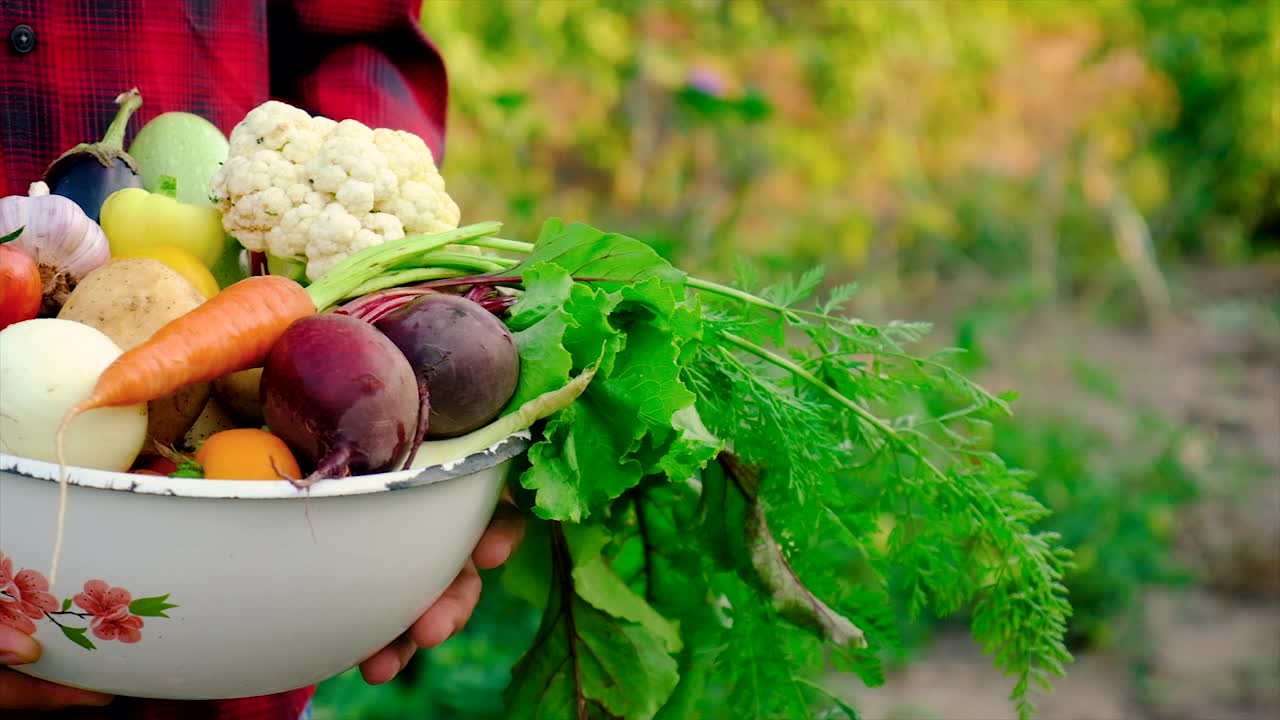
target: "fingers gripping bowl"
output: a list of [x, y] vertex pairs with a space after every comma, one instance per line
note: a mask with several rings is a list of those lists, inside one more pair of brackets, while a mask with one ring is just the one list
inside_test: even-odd
[[53, 682], [127, 696], [178, 699], [230, 698], [274, 693], [313, 684], [350, 668], [401, 634], [436, 600], [466, 562], [491, 517], [514, 460], [528, 448], [529, 433], [517, 431], [480, 452], [459, 455], [449, 440], [424, 443], [411, 470], [354, 477], [301, 489], [286, 481], [211, 481], [69, 468], [66, 529], [59, 568], [50, 588], [47, 570], [55, 539], [52, 519], [58, 506], [58, 464], [0, 455], [0, 622], [33, 632], [44, 648], [41, 660], [15, 669]]

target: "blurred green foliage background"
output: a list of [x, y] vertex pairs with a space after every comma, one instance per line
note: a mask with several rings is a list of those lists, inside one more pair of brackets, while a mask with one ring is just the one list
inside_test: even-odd
[[[697, 275], [728, 280], [741, 259], [779, 276], [824, 263], [829, 283], [860, 282], [856, 311], [876, 319], [928, 320], [940, 326], [933, 341], [970, 350], [961, 369], [1023, 392], [1027, 404], [1013, 420], [993, 430], [993, 448], [1037, 475], [1031, 489], [1057, 513], [1048, 521], [1078, 553], [1071, 584], [1076, 648], [1106, 650], [1141, 611], [1143, 590], [1153, 584], [1208, 582], [1176, 554], [1181, 516], [1196, 504], [1272, 477], [1265, 424], [1238, 442], [1167, 398], [1161, 387], [1138, 387], [1152, 354], [1210, 345], [1218, 352], [1202, 371], [1215, 378], [1248, 370], [1206, 335], [1205, 326], [1248, 341], [1269, 369], [1280, 351], [1280, 2], [1116, 0], [1030, 2], [847, 0], [547, 0], [426, 0], [422, 23], [449, 63], [451, 108], [443, 173], [467, 220], [500, 218], [507, 237], [530, 239], [548, 216], [576, 220], [639, 237]], [[507, 674], [537, 620], [490, 575], [481, 607], [465, 632], [436, 651], [421, 654], [398, 682], [372, 689], [351, 672], [323, 685], [316, 718], [499, 718]], [[1071, 347], [1017, 363], [1029, 328]], [[1214, 272], [1249, 280], [1226, 300], [1212, 293]], [[936, 628], [927, 624], [902, 630], [922, 647]]]
[[1269, 2], [1058, 2], [728, 1], [673, 3], [615, 0], [607, 2], [426, 2], [423, 21], [450, 63], [452, 108], [445, 171], [471, 217], [504, 217], [517, 234], [530, 235], [547, 215], [581, 218], [627, 231], [668, 248], [684, 265], [723, 269], [742, 252], [786, 270], [820, 261], [830, 264], [840, 280], [856, 278], [871, 286], [881, 273], [904, 274], [926, 284], [944, 273], [975, 269], [997, 277], [1029, 271], [1047, 292], [1124, 272], [1118, 246], [1136, 213], [1160, 256], [1240, 261], [1277, 246], [1277, 80], [1274, 35], [1280, 11]]

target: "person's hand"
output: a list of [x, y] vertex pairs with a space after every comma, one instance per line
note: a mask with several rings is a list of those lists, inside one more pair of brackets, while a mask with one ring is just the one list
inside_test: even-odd
[[52, 710], [75, 706], [100, 706], [108, 704], [113, 698], [109, 695], [77, 689], [44, 681], [4, 667], [34, 662], [40, 658], [42, 648], [34, 638], [8, 625], [0, 624], [0, 709]]
[[525, 517], [504, 495], [491, 522], [466, 565], [442, 595], [404, 634], [359, 665], [366, 683], [378, 685], [389, 681], [402, 671], [416, 650], [435, 647], [446, 641], [465, 626], [479, 600], [482, 582], [477, 570], [495, 568], [505, 563], [523, 539], [526, 525]]

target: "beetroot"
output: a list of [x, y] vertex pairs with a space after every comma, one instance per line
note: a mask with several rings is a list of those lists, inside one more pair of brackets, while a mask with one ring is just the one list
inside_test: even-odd
[[303, 487], [319, 479], [383, 472], [396, 469], [411, 456], [423, 403], [410, 361], [389, 339], [366, 322], [345, 315], [323, 314], [303, 318], [292, 323], [268, 354], [260, 384], [264, 418], [269, 428], [290, 446], [304, 466], [313, 469], [308, 477], [294, 483]]
[[520, 372], [519, 356], [513, 336], [503, 322], [478, 302], [451, 293], [429, 293], [415, 299], [376, 320], [374, 326], [388, 337], [407, 358], [430, 401], [426, 437], [452, 437], [475, 430], [496, 418], [515, 392]]

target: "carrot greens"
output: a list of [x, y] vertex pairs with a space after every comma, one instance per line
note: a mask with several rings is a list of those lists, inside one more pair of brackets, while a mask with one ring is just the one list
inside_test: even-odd
[[776, 286], [762, 287], [744, 270], [732, 286], [690, 277], [638, 240], [552, 219], [534, 244], [486, 236], [462, 241], [511, 256], [488, 274], [431, 280], [425, 286], [508, 286], [518, 294], [506, 317], [521, 354], [522, 375], [507, 412], [574, 382], [581, 395], [542, 420], [514, 490], [536, 518], [532, 534], [503, 572], [508, 587], [544, 612], [539, 634], [514, 669], [506, 702], [510, 718], [681, 718], [703, 717], [808, 718], [828, 710], [853, 717], [853, 706], [820, 683], [824, 658], [873, 686], [882, 681], [881, 658], [897, 646], [898, 613], [968, 614], [974, 636], [1013, 677], [1011, 696], [1021, 718], [1034, 715], [1033, 689], [1046, 689], [1070, 659], [1062, 639], [1070, 609], [1061, 580], [1071, 558], [1055, 536], [1034, 530], [1047, 511], [1024, 491], [1027, 477], [981, 446], [984, 424], [1009, 413], [1009, 397], [991, 395], [948, 366], [946, 354], [913, 353], [929, 326], [909, 323], [875, 324], [843, 315], [856, 289], [838, 287], [819, 302], [820, 269]]

